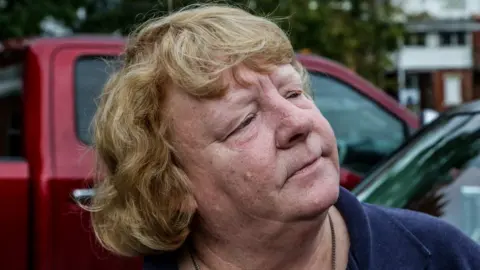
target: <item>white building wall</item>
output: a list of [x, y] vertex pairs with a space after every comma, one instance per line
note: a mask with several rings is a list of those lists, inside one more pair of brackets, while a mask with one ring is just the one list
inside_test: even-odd
[[480, 0], [394, 0], [397, 5], [401, 6], [406, 13], [413, 14], [421, 13], [425, 12], [429, 14], [434, 17], [441, 19], [450, 19], [469, 18], [473, 15], [480, 14]]
[[414, 47], [406, 46], [399, 50], [397, 66], [404, 70], [417, 70], [419, 71], [424, 70], [447, 69], [469, 69], [473, 67], [472, 51], [471, 46], [440, 47]]
[[473, 68], [474, 63], [472, 52], [472, 39], [471, 34], [466, 34], [466, 45], [445, 46], [441, 46], [438, 33], [428, 33], [425, 39], [425, 46], [404, 46], [399, 49], [396, 55], [396, 64], [400, 69], [407, 70], [418, 70], [453, 69], [468, 69]]

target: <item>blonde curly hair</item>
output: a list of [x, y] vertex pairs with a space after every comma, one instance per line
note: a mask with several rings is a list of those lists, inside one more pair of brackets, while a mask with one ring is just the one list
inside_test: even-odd
[[242, 64], [259, 72], [268, 72], [272, 66], [291, 63], [306, 79], [304, 71], [296, 60], [292, 46], [286, 34], [271, 20], [250, 13], [239, 8], [222, 5], [196, 5], [188, 7], [166, 16], [150, 20], [134, 31], [128, 40], [121, 68], [110, 77], [104, 88], [94, 120], [94, 145], [100, 166], [98, 172], [103, 178], [95, 184], [96, 193], [87, 209], [91, 212], [93, 227], [97, 238], [105, 248], [120, 255], [135, 256], [175, 250], [182, 246], [190, 231], [190, 225], [194, 211], [189, 208], [192, 193], [188, 177], [183, 170], [171, 144], [172, 134], [165, 100], [172, 86], [198, 98], [213, 98], [222, 96], [227, 88], [221, 80], [223, 72]]

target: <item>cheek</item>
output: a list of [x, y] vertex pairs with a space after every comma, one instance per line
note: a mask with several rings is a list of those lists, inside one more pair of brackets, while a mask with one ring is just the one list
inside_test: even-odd
[[220, 181], [224, 181], [226, 189], [232, 189], [233, 186], [238, 191], [251, 191], [260, 189], [260, 186], [267, 185], [275, 179], [276, 165], [275, 153], [274, 149], [269, 148], [266, 143], [252, 143], [240, 150], [238, 149], [231, 149], [224, 151], [222, 156], [218, 156], [212, 160], [216, 169], [220, 174]]
[[336, 154], [337, 148], [335, 135], [333, 130], [329, 122], [328, 121], [319, 110], [319, 109], [315, 107], [314, 112], [315, 116], [313, 117], [316, 119], [314, 124], [315, 128], [318, 132], [322, 138], [323, 140], [324, 151], [331, 152], [333, 153], [331, 154]]
[[328, 121], [322, 115], [321, 118], [320, 124], [322, 132], [325, 136], [327, 138], [327, 142], [331, 147], [336, 146], [336, 140], [335, 135], [333, 129]]
[[333, 134], [333, 130], [330, 124], [326, 118], [325, 118], [321, 112], [318, 107], [314, 106], [312, 112], [313, 110], [313, 114], [315, 114], [315, 119], [317, 119], [316, 124], [318, 126], [326, 133]]

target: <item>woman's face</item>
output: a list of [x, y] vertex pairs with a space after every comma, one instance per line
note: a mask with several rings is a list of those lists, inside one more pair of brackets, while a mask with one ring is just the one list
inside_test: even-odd
[[258, 219], [285, 222], [316, 216], [324, 211], [337, 200], [339, 189], [339, 165], [335, 138], [331, 127], [312, 101], [303, 94], [300, 74], [290, 65], [282, 65], [267, 75], [257, 73], [244, 67], [239, 67], [234, 76], [249, 84], [238, 84], [231, 75], [225, 75], [225, 79], [229, 82], [229, 89], [224, 97], [211, 100], [199, 100], [191, 97], [180, 91], [173, 91], [168, 103], [172, 112], [175, 139], [174, 143], [183, 168], [193, 184], [198, 213], [201, 218], [215, 222], [242, 222], [246, 219]]

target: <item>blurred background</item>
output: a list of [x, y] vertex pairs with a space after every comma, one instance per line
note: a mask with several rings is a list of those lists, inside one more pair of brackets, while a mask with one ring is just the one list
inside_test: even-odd
[[[338, 61], [360, 74], [415, 111], [426, 108], [442, 111], [446, 108], [480, 97], [479, 53], [480, 43], [480, 2], [475, 0], [296, 0], [239, 0], [230, 2], [249, 8], [255, 12], [288, 19], [282, 21], [282, 27], [288, 31], [297, 51], [317, 54]], [[68, 0], [50, 0], [34, 1], [0, 0], [0, 40], [38, 36], [64, 36], [79, 33], [102, 33], [121, 35], [128, 33], [132, 27], [153, 16], [194, 3], [203, 2], [194, 0]]]
[[387, 206], [417, 210], [440, 218], [454, 225], [480, 244], [480, 0], [275, 0], [201, 1], [193, 0], [0, 0], [0, 238], [7, 244], [0, 246], [0, 269], [37, 270], [67, 269], [80, 270], [141, 269], [141, 260], [122, 258], [109, 254], [96, 243], [89, 224], [89, 215], [78, 206], [77, 202], [88, 203], [95, 191], [91, 186], [95, 161], [90, 147], [92, 143], [90, 124], [96, 109], [96, 103], [110, 72], [115, 69], [114, 61], [123, 51], [126, 35], [137, 25], [153, 17], [165, 14], [191, 4], [209, 2], [235, 4], [257, 14], [275, 18], [290, 37], [299, 60], [310, 74], [312, 92], [315, 103], [330, 123], [336, 135], [341, 166], [340, 184], [355, 194], [361, 201]]

